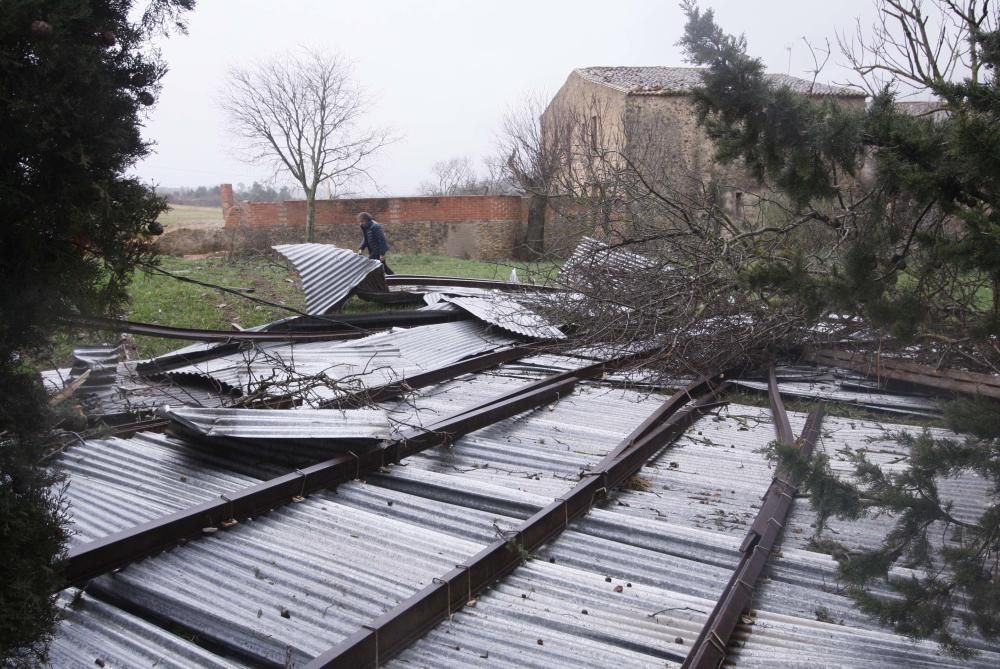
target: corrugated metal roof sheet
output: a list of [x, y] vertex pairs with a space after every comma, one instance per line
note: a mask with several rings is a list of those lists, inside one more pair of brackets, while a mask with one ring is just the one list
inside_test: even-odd
[[520, 335], [542, 339], [564, 339], [565, 335], [555, 326], [550, 323], [542, 316], [534, 312], [522, 302], [507, 294], [495, 293], [487, 297], [446, 297], [445, 300], [467, 311], [483, 321]]
[[947, 656], [934, 642], [916, 640], [876, 629], [865, 629], [818, 621], [813, 616], [809, 618], [794, 617], [768, 611], [757, 611], [751, 624], [742, 625], [735, 644], [730, 644], [730, 662], [736, 667], [799, 667], [803, 668], [842, 667], [925, 667], [929, 668], [946, 667], [977, 669], [992, 669], [1000, 665], [1000, 654], [990, 651], [968, 659]]
[[[748, 521], [740, 516], [739, 527], [722, 528], [713, 520], [717, 509], [749, 507], [756, 502], [773, 474], [756, 449], [775, 438], [765, 411], [756, 408], [736, 406], [700, 420], [678, 442], [640, 472], [642, 490], [623, 489], [604, 507], [593, 510], [480, 599], [474, 608], [465, 608], [401, 654], [390, 666], [526, 666], [537, 667], [676, 666], [684, 659], [738, 560], [738, 548]], [[622, 402], [639, 394], [595, 391], [595, 396]], [[393, 470], [391, 477], [415, 476], [409, 468]], [[655, 407], [659, 402], [649, 397], [637, 406]], [[474, 494], [475, 489], [454, 489], [451, 495]], [[600, 410], [600, 401], [590, 407], [596, 416]], [[538, 495], [535, 503], [548, 502], [546, 496]]]
[[[825, 453], [830, 459], [830, 466], [838, 475], [851, 476], [854, 468], [849, 459], [850, 454], [864, 452], [868, 459], [882, 467], [887, 472], [901, 472], [907, 465], [908, 449], [896, 440], [895, 435], [905, 431], [917, 436], [924, 428], [882, 422], [827, 416], [822, 427], [822, 435], [816, 451]], [[982, 477], [972, 472], [964, 472], [961, 477], [944, 479], [938, 482], [940, 496], [953, 504], [952, 511], [960, 520], [973, 521], [982, 513], [988, 500], [996, 494]], [[882, 516], [864, 518], [854, 521], [830, 520], [830, 535], [850, 549], [875, 547], [880, 544], [894, 523], [892, 518]], [[788, 525], [795, 528], [785, 535], [785, 546], [805, 549], [812, 535], [816, 517], [808, 503], [793, 505]], [[928, 433], [937, 438], [956, 438], [954, 434], [938, 428], [931, 428]]]
[[442, 301], [420, 307], [418, 307], [417, 311], [459, 311], [458, 307], [447, 302]]
[[44, 370], [40, 372], [41, 379], [46, 392], [53, 393], [63, 389], [70, 380], [71, 372], [71, 368], [57, 368], [59, 369]]
[[[168, 403], [208, 407], [222, 406], [226, 399], [222, 394], [204, 388], [179, 383], [177, 377], [153, 381], [137, 373], [135, 361], [117, 363], [103, 369], [96, 375], [92, 372], [84, 384], [74, 394], [88, 416], [96, 418], [149, 410]], [[42, 381], [48, 392], [57, 392], [79, 375], [76, 369], [56, 369], [41, 372]]]
[[159, 434], [141, 433], [129, 439], [92, 440], [66, 448], [57, 463], [58, 470], [67, 476], [66, 496], [70, 504], [69, 513], [74, 543], [81, 543], [102, 537], [222, 494], [255, 484], [260, 479], [235, 470], [227, 458], [200, 453], [188, 448], [179, 440]]
[[[431, 579], [479, 549], [482, 544], [391, 517], [381, 516], [371, 508], [359, 509], [340, 503], [339, 497], [366, 486], [357, 482], [341, 487], [339, 494], [320, 494], [145, 560], [115, 574], [91, 581], [90, 590], [101, 596], [112, 596], [142, 610], [153, 611], [217, 644], [231, 647], [259, 661], [297, 666], [427, 584]], [[387, 501], [371, 500], [370, 505], [388, 509]]]
[[562, 267], [558, 277], [558, 284], [583, 291], [594, 289], [614, 289], [615, 285], [634, 282], [636, 273], [655, 271], [660, 266], [656, 262], [638, 254], [620, 249], [613, 249], [606, 244], [590, 237], [584, 237]]
[[471, 286], [441, 286], [423, 283], [419, 285], [394, 284], [389, 290], [419, 293], [425, 293], [425, 301], [427, 294], [433, 294], [457, 296], [478, 297], [487, 296], [497, 291], [492, 288], [477, 287]]
[[381, 269], [381, 263], [377, 260], [367, 258], [350, 250], [344, 249], [328, 244], [305, 243], [278, 245], [271, 248], [289, 259], [302, 279], [307, 305], [307, 314], [320, 315], [335, 307], [348, 297], [352, 289], [360, 283], [372, 272]]
[[178, 408], [165, 407], [162, 411], [163, 415], [202, 436], [211, 438], [218, 437], [276, 440], [285, 439], [314, 439], [318, 440], [359, 439], [382, 440], [390, 437], [390, 427], [386, 414], [380, 410], [360, 409], [356, 410], [320, 409], [284, 410], [266, 409], [220, 409]]
[[[848, 403], [875, 410], [927, 416], [936, 416], [940, 414], [939, 401], [924, 397], [910, 396], [865, 389], [850, 383], [841, 383], [831, 377], [825, 376], [812, 380], [779, 382], [779, 389], [783, 396]], [[767, 391], [767, 383], [762, 381], [754, 381], [738, 380], [734, 384], [759, 391]]]
[[681, 597], [653, 584], [604, 577], [601, 573], [533, 560], [526, 563], [476, 602], [475, 607], [467, 607], [423, 637], [386, 666], [392, 668], [417, 666], [434, 667], [530, 667], [540, 669], [559, 667], [659, 667], [680, 665], [713, 603], [699, 598]]
[[466, 357], [512, 344], [513, 340], [488, 331], [484, 325], [473, 321], [461, 321], [390, 331], [347, 342], [316, 342], [254, 346], [240, 352], [197, 363], [172, 371], [168, 375], [202, 375], [220, 384], [251, 394], [261, 391], [278, 396], [288, 390], [299, 392], [303, 398], [314, 404], [335, 398], [340, 395], [397, 381], [417, 373], [436, 369]]
[[153, 667], [165, 669], [234, 669], [247, 666], [241, 662], [221, 657], [198, 646], [184, 638], [86, 594], [73, 592], [64, 594], [59, 598], [63, 616], [57, 624], [50, 648], [49, 666], [56, 668], [81, 667]]
[[122, 351], [120, 345], [94, 345], [75, 348], [73, 352], [74, 370], [79, 372], [89, 368], [93, 372], [109, 371], [113, 372], [122, 358]]

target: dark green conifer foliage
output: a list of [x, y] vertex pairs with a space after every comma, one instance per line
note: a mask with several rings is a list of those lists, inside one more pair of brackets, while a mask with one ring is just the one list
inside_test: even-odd
[[[900, 111], [891, 85], [863, 106], [841, 106], [770, 85], [760, 62], [747, 54], [746, 40], [725, 34], [711, 14], [686, 1], [687, 26], [681, 43], [693, 64], [707, 67], [703, 88], [695, 93], [702, 124], [718, 144], [718, 157], [724, 161], [742, 160], [762, 180], [785, 195], [800, 212], [812, 210], [819, 225], [836, 231], [840, 245], [823, 271], [806, 271], [800, 250], [791, 245], [768, 263], [759, 263], [744, 272], [745, 285], [801, 301], [813, 317], [828, 313], [856, 315], [903, 342], [945, 337], [985, 346], [995, 345], [1000, 319], [1000, 99], [995, 71], [1000, 61], [1000, 33], [982, 31], [983, 22], [969, 22], [978, 77], [954, 81], [928, 74], [925, 86], [941, 100], [940, 112], [917, 117]], [[793, 450], [777, 447], [777, 455], [798, 477], [820, 516], [820, 533], [830, 517], [853, 519], [875, 514], [889, 514], [895, 525], [878, 550], [852, 552], [817, 533], [814, 545], [839, 559], [841, 575], [861, 609], [906, 635], [935, 639], [954, 653], [969, 652], [961, 636], [972, 631], [994, 638], [1000, 633], [1000, 461], [1000, 407], [990, 400], [961, 400], [947, 408], [948, 426], [969, 436], [963, 440], [934, 438], [930, 433], [897, 435], [897, 441], [908, 454], [906, 471], [886, 471], [861, 454], [852, 455], [854, 471], [849, 481], [835, 475], [825, 454], [802, 462]], [[972, 471], [993, 483], [993, 494], [977, 521], [957, 514], [938, 488], [942, 480]], [[844, 178], [858, 177], [865, 162], [876, 165], [874, 176], [851, 183], [863, 192], [845, 196]], [[942, 11], [959, 11], [967, 3], [938, 3]], [[875, 586], [888, 587], [893, 596], [877, 596]], [[890, 575], [891, 568], [912, 569], [905, 575]]]
[[180, 26], [182, 14], [193, 7], [194, 0], [154, 0], [134, 8], [132, 0], [7, 0], [0, 11], [0, 277], [0, 497], [0, 662], [23, 667], [44, 658], [44, 643], [54, 621], [53, 588], [59, 582], [58, 563], [66, 539], [63, 514], [54, 476], [43, 465], [43, 437], [49, 422], [46, 399], [30, 360], [46, 350], [63, 314], [108, 315], [123, 304], [127, 282], [137, 262], [151, 259], [147, 230], [166, 205], [150, 189], [126, 173], [150, 149], [140, 136], [143, 108], [153, 103], [164, 69], [148, 42], [154, 32]]

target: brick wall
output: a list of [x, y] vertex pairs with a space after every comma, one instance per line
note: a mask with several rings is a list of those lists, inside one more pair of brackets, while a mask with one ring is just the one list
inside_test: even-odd
[[[361, 243], [361, 233], [356, 214], [366, 210], [381, 224], [394, 253], [426, 253], [489, 260], [509, 259], [518, 255], [524, 239], [525, 216], [521, 196], [450, 196], [444, 197], [371, 198], [335, 200], [316, 200], [316, 241], [355, 249]], [[224, 183], [222, 204], [226, 231], [238, 239], [240, 246], [262, 248], [269, 244], [302, 241], [306, 211], [306, 201], [291, 201], [272, 203], [231, 203], [231, 190]]]

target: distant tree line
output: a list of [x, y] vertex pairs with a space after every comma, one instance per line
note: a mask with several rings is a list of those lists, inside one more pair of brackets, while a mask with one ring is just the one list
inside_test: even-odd
[[487, 157], [483, 161], [487, 173], [481, 175], [469, 157], [462, 156], [436, 162], [431, 169], [433, 179], [422, 182], [419, 188], [420, 195], [431, 196], [475, 195], [501, 195], [520, 194], [522, 191], [516, 183], [509, 179], [494, 159]]
[[[221, 187], [218, 185], [209, 187], [205, 186], [191, 187], [167, 188], [161, 187], [157, 189], [158, 193], [165, 198], [168, 203], [174, 204], [198, 206], [219, 206], [221, 198]], [[287, 186], [277, 188], [254, 181], [249, 187], [242, 183], [238, 183], [234, 188], [234, 197], [236, 201], [272, 202], [296, 199], [301, 196], [294, 192]]]

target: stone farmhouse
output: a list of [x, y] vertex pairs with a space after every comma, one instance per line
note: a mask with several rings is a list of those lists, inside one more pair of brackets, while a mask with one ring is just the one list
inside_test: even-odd
[[[743, 169], [723, 166], [715, 162], [712, 142], [698, 123], [692, 90], [701, 84], [702, 68], [652, 66], [648, 67], [587, 67], [574, 70], [543, 112], [541, 121], [543, 141], [549, 147], [559, 144], [562, 151], [567, 149], [574, 158], [566, 162], [560, 183], [579, 186], [578, 194], [593, 186], [594, 173], [585, 174], [581, 155], [593, 154], [594, 147], [609, 149], [646, 168], [645, 172], [656, 180], [680, 189], [711, 183], [727, 207], [739, 208], [744, 191], [760, 188]], [[807, 95], [832, 98], [843, 105], [864, 106], [865, 93], [782, 74], [768, 74], [773, 83]]]

